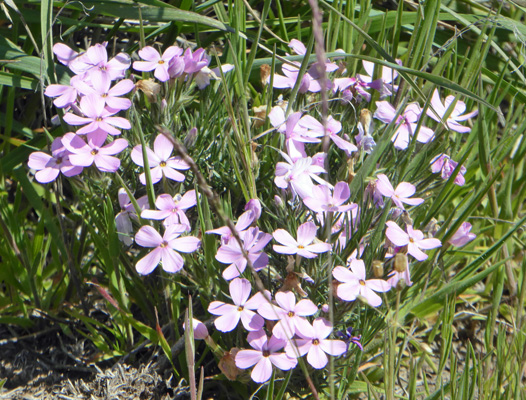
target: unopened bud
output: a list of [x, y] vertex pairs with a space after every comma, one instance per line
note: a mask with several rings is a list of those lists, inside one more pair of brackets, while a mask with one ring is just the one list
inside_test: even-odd
[[184, 139], [184, 146], [187, 148], [191, 148], [195, 144], [197, 137], [197, 129], [198, 128], [194, 127], [188, 131], [185, 138]]
[[323, 304], [321, 308], [322, 312], [327, 313], [328, 313], [330, 309], [329, 310], [329, 305], [327, 304]]
[[383, 277], [384, 273], [383, 263], [382, 262], [378, 260], [374, 260], [372, 263], [372, 266], [373, 274], [375, 277], [376, 278], [381, 278]]
[[407, 254], [401, 253], [397, 253], [394, 258], [394, 268], [397, 272], [401, 273], [406, 271], [408, 267], [408, 259]]

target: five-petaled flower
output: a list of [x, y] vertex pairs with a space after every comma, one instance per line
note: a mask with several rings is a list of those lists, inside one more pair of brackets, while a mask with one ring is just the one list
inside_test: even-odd
[[365, 265], [363, 261], [359, 259], [353, 259], [350, 264], [350, 270], [341, 266], [337, 266], [333, 271], [333, 275], [335, 279], [342, 283], [337, 288], [338, 297], [346, 301], [353, 301], [357, 298], [363, 298], [370, 306], [377, 307], [381, 305], [383, 299], [374, 292], [387, 292], [392, 288], [386, 281], [379, 279], [374, 279], [366, 280], [366, 274]]
[[272, 374], [273, 365], [282, 370], [290, 370], [298, 364], [296, 358], [289, 357], [285, 352], [279, 352], [285, 345], [287, 341], [279, 339], [274, 336], [268, 338], [264, 330], [249, 333], [247, 339], [249, 343], [254, 349], [242, 350], [237, 353], [235, 357], [235, 363], [238, 368], [245, 369], [255, 366], [251, 374], [252, 379], [258, 383], [262, 383], [268, 381]]
[[[238, 324], [240, 320], [247, 331], [257, 331], [263, 328], [264, 323], [264, 319], [253, 310], [257, 310], [266, 300], [264, 295], [259, 292], [249, 299], [251, 288], [250, 282], [246, 279], [240, 278], [236, 278], [231, 281], [229, 285], [230, 293], [232, 299], [233, 305], [218, 301], [213, 301], [208, 308], [208, 312], [214, 315], [220, 315], [215, 319], [214, 324], [219, 331], [226, 332], [232, 331]], [[271, 297], [268, 291], [267, 296]]]
[[344, 341], [340, 340], [327, 339], [332, 332], [333, 328], [329, 321], [321, 317], [315, 319], [313, 323], [313, 328], [310, 334], [298, 331], [299, 338], [288, 341], [285, 348], [286, 354], [292, 357], [302, 356], [307, 354], [307, 360], [311, 366], [317, 369], [324, 368], [328, 362], [327, 354], [334, 356], [339, 356], [343, 354], [347, 351], [347, 345]]
[[162, 267], [166, 272], [175, 273], [179, 271], [183, 268], [184, 262], [183, 258], [178, 252], [190, 253], [196, 250], [200, 244], [200, 240], [192, 236], [179, 237], [186, 230], [186, 226], [178, 224], [168, 226], [162, 237], [153, 227], [146, 225], [140, 228], [135, 237], [136, 243], [143, 247], [149, 247], [155, 249], [137, 262], [136, 267], [137, 272], [143, 275], [146, 275], [152, 272], [161, 261]]
[[[454, 107], [446, 121], [447, 126], [452, 130], [461, 133], [467, 133], [471, 131], [471, 128], [458, 123], [465, 121], [478, 115], [478, 110], [462, 115], [466, 109], [466, 104], [461, 101], [457, 101]], [[437, 89], [435, 89], [431, 99], [431, 107], [427, 109], [427, 115], [439, 122], [440, 120], [435, 113], [436, 112], [440, 118], [443, 118], [449, 108], [455, 100], [455, 96], [447, 96], [443, 104]]]
[[331, 250], [332, 246], [328, 243], [322, 242], [315, 243], [317, 227], [313, 222], [309, 221], [298, 227], [297, 234], [297, 240], [292, 237], [285, 229], [277, 229], [273, 234], [274, 239], [282, 245], [273, 245], [273, 249], [277, 252], [283, 254], [295, 254], [307, 258], [315, 258], [319, 253], [323, 253]]
[[[160, 181], [163, 176], [169, 179], [179, 182], [184, 181], [185, 176], [177, 170], [188, 170], [189, 166], [181, 158], [177, 156], [172, 157], [173, 143], [166, 137], [162, 134], [159, 134], [154, 141], [154, 151], [146, 146], [146, 151], [152, 183], [156, 183]], [[132, 160], [139, 166], [144, 167], [144, 161], [143, 157], [142, 146], [140, 145], [134, 147], [131, 153]], [[142, 173], [139, 177], [141, 183], [145, 186], [146, 182], [145, 173]]]
[[441, 246], [442, 244], [440, 240], [433, 238], [425, 239], [423, 234], [420, 230], [416, 230], [410, 225], [406, 225], [407, 232], [405, 232], [393, 221], [386, 221], [387, 228], [386, 233], [387, 238], [397, 247], [407, 246], [407, 252], [417, 259], [419, 261], [425, 261], [428, 257], [421, 249], [427, 250], [436, 248]]

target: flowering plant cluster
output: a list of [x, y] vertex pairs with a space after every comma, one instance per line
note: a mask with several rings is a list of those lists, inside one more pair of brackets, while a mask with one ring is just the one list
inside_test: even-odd
[[[219, 236], [215, 259], [222, 268], [222, 282], [229, 287], [229, 300], [214, 298], [205, 309], [215, 318], [214, 327], [222, 333], [243, 329], [244, 348], [221, 353], [223, 358], [232, 359], [236, 369], [251, 369], [252, 380], [262, 384], [270, 379], [275, 369], [286, 371], [294, 369], [303, 357], [312, 368], [320, 371], [328, 365], [328, 356], [345, 357], [354, 350], [363, 351], [361, 336], [353, 336], [350, 317], [344, 315], [352, 307], [382, 307], [390, 291], [399, 291], [412, 284], [410, 271], [428, 258], [431, 250], [440, 248], [442, 243], [429, 229], [421, 228], [412, 219], [415, 211], [426, 206], [427, 195], [417, 182], [412, 183], [382, 167], [365, 177], [362, 193], [352, 193], [350, 185], [364, 159], [374, 152], [379, 135], [373, 133], [372, 118], [392, 127], [390, 140], [396, 152], [407, 151], [412, 143], [424, 147], [435, 139], [435, 129], [424, 126], [426, 115], [459, 133], [469, 132], [470, 128], [460, 123], [476, 115], [476, 111], [465, 114], [466, 104], [449, 96], [443, 104], [436, 89], [425, 113], [416, 101], [398, 110], [387, 99], [398, 91], [396, 70], [384, 67], [376, 80], [374, 63], [363, 61], [364, 73], [348, 78], [346, 69], [334, 62], [326, 62], [323, 69], [332, 76], [325, 81], [317, 63], [312, 63], [300, 78], [300, 63], [283, 63], [282, 72], [264, 79], [265, 84], [272, 82], [276, 89], [292, 89], [299, 83], [299, 93], [308, 99], [324, 90], [334, 98], [338, 107], [361, 108], [359, 123], [351, 127], [342, 111], [321, 117], [305, 108], [289, 107], [285, 100], [268, 110], [268, 122], [278, 148], [272, 147], [279, 160], [273, 166], [273, 202], [250, 198], [236, 223], [190, 235], [198, 230], [192, 212], [200, 213], [201, 199], [197, 189], [184, 190], [191, 164], [189, 159], [174, 153], [174, 139], [162, 133], [138, 141], [126, 111], [137, 106], [135, 89], [140, 87], [147, 99], [156, 91], [144, 91], [145, 82], [130, 74], [129, 69], [152, 74], [167, 91], [160, 104], [166, 109], [177, 84], [205, 88], [220, 75], [232, 69], [230, 65], [209, 69], [210, 60], [204, 49], [193, 50], [170, 45], [162, 54], [148, 45], [137, 52], [138, 60], [133, 62], [129, 55], [121, 53], [110, 59], [105, 44], [96, 44], [81, 54], [60, 43], [53, 48], [58, 59], [74, 73], [69, 85], [49, 85], [45, 92], [64, 113], [63, 121], [74, 128], [52, 142], [50, 154], [36, 152], [30, 155], [28, 163], [39, 183], [52, 183], [61, 173], [67, 177], [77, 176], [93, 164], [103, 173], [116, 173], [129, 155], [134, 175], [132, 181], [142, 196], [135, 199], [128, 187], [118, 190], [120, 211], [115, 217], [118, 236], [125, 246], [139, 245], [143, 254], [134, 263], [139, 275], [150, 275], [160, 263], [164, 271], [173, 274], [183, 270], [185, 260], [180, 253], [194, 253], [201, 247], [201, 240]], [[457, 164], [446, 154], [438, 154], [431, 163], [431, 172], [464, 186], [466, 168]], [[463, 246], [476, 237], [465, 223], [449, 242], [454, 246]], [[192, 321], [195, 339], [203, 338], [209, 346], [216, 346], [204, 325], [196, 319]], [[293, 39], [288, 46], [298, 55], [306, 55], [305, 45]], [[297, 217], [269, 223], [271, 213]], [[373, 231], [380, 232], [384, 242], [374, 249]], [[253, 275], [260, 283], [255, 290], [250, 280]], [[343, 165], [335, 173], [334, 158]], [[384, 274], [383, 266], [391, 268]]]

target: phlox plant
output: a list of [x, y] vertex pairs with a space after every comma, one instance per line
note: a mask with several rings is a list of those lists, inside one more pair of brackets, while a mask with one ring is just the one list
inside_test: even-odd
[[[213, 363], [218, 381], [254, 382], [243, 389], [252, 394], [260, 384], [270, 392], [274, 384], [289, 385], [290, 391], [319, 398], [317, 393], [334, 393], [335, 384], [345, 387], [355, 380], [360, 363], [370, 359], [369, 367], [383, 350], [379, 343], [390, 332], [396, 313], [411, 309], [434, 273], [431, 268], [462, 247], [473, 248], [478, 234], [476, 226], [461, 220], [460, 211], [444, 216], [434, 202], [446, 185], [460, 191], [470, 184], [470, 159], [451, 151], [453, 139], [460, 143], [469, 135], [478, 112], [443, 89], [421, 85], [425, 100], [414, 91], [403, 91], [403, 102], [395, 100], [399, 90], [404, 90], [400, 72], [366, 60], [352, 67], [344, 49], [334, 52], [322, 62], [307, 58], [313, 47], [294, 37], [277, 52], [288, 58], [293, 50], [296, 60], [278, 64], [273, 72], [254, 83], [230, 47], [221, 58], [205, 49], [171, 43], [164, 47], [150, 42], [133, 52], [120, 52], [112, 58], [109, 43], [95, 44], [79, 52], [59, 43], [52, 47], [57, 59], [71, 70], [70, 85], [48, 85], [44, 93], [52, 100], [62, 126], [54, 131], [51, 147], [30, 153], [27, 163], [29, 180], [55, 191], [66, 185], [79, 198], [82, 217], [97, 209], [96, 196], [103, 197], [104, 210], [96, 213], [105, 223], [85, 229], [102, 238], [93, 249], [93, 267], [81, 259], [82, 268], [111, 288], [109, 296], [118, 304], [113, 313], [129, 331], [127, 343], [120, 344], [114, 353], [131, 352], [136, 342], [159, 344], [177, 377], [192, 376], [180, 355], [185, 309], [190, 308], [195, 345], [204, 369]], [[250, 79], [254, 106], [264, 107], [260, 125], [247, 105], [245, 85]], [[452, 136], [434, 134], [439, 127]]]

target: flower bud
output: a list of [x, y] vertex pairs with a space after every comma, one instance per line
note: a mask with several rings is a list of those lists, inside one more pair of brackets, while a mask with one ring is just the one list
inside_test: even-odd
[[185, 147], [187, 148], [191, 148], [195, 144], [197, 137], [197, 129], [198, 128], [194, 127], [187, 132], [186, 137], [185, 137], [183, 142]]
[[374, 260], [372, 263], [372, 268], [374, 277], [377, 278], [382, 278], [384, 274], [384, 273], [383, 263], [382, 262], [378, 260]]
[[401, 273], [406, 271], [408, 267], [408, 261], [407, 254], [401, 253], [400, 252], [395, 255], [394, 260], [394, 268], [397, 272]]

